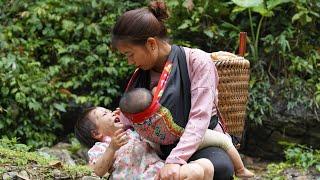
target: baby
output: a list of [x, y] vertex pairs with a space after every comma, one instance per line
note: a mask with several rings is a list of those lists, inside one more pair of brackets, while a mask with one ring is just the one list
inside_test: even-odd
[[[138, 134], [130, 129], [124, 130], [123, 125], [119, 120], [118, 116], [113, 112], [107, 109], [100, 107], [95, 107], [88, 110], [83, 117], [78, 120], [75, 126], [75, 134], [78, 140], [83, 144], [92, 147], [88, 152], [90, 166], [98, 176], [102, 176], [108, 172], [110, 172], [110, 179], [154, 179], [158, 172], [164, 165], [164, 163], [146, 141], [143, 141]], [[180, 171], [180, 179], [213, 179], [213, 167], [211, 162], [206, 159], [200, 159], [181, 166]]]
[[[199, 147], [199, 149], [210, 146], [216, 146], [220, 147], [226, 151], [230, 158], [233, 163], [235, 170], [235, 174], [237, 177], [246, 178], [252, 177], [255, 175], [243, 166], [244, 165], [238, 152], [232, 143], [231, 139], [225, 134], [213, 130], [207, 129], [202, 143]], [[133, 114], [141, 112], [148, 108], [152, 102], [153, 96], [156, 88], [152, 88], [152, 94], [149, 90], [142, 88], [136, 88], [126, 92], [122, 97], [119, 104], [121, 110], [124, 114], [128, 113]]]

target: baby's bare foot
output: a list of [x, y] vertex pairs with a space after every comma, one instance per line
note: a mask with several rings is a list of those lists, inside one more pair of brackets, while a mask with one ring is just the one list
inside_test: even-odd
[[235, 175], [240, 178], [248, 178], [253, 177], [256, 175], [249, 170], [245, 168], [240, 169], [236, 170]]

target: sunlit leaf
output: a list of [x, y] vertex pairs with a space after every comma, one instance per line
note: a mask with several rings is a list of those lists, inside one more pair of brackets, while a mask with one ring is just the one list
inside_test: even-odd
[[267, 2], [266, 2], [268, 10], [271, 10], [277, 6], [285, 3], [292, 2], [292, 0], [267, 0]]
[[301, 11], [297, 13], [292, 17], [292, 22], [293, 22], [301, 18], [301, 16], [305, 14], [305, 12], [303, 11]]
[[53, 106], [58, 110], [64, 112], [66, 112], [65, 105], [57, 103], [54, 103]]
[[203, 34], [206, 34], [209, 38], [213, 38], [213, 32], [212, 31], [207, 29], [207, 30], [202, 31], [205, 33]]
[[256, 12], [263, 16], [270, 17], [274, 15], [274, 13], [270, 10], [266, 9], [264, 4], [261, 4], [252, 8], [252, 11]]
[[247, 9], [248, 8], [244, 7], [237, 6], [233, 8], [235, 9], [232, 10], [232, 13], [238, 13], [243, 11]]
[[241, 7], [248, 8], [254, 7], [258, 6], [263, 3], [263, 0], [232, 0], [232, 2]]

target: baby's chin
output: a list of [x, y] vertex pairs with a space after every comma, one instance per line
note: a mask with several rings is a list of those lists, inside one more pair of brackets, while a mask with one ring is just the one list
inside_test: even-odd
[[124, 124], [120, 122], [116, 122], [115, 124], [114, 122], [114, 127], [118, 129], [120, 129], [124, 127]]

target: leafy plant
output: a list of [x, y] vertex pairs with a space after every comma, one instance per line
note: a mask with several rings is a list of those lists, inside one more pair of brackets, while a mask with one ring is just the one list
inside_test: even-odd
[[286, 178], [281, 174], [286, 168], [290, 167], [290, 164], [286, 163], [282, 163], [284, 162], [280, 163], [277, 164], [273, 163], [272, 163], [267, 166], [267, 170], [266, 177], [268, 177], [268, 179], [285, 180]]
[[[264, 19], [265, 18], [274, 16], [274, 14], [272, 10], [281, 4], [290, 2], [292, 0], [274, 0], [270, 1], [256, 0], [232, 0], [237, 6], [233, 9], [233, 13], [237, 13], [241, 12], [245, 10], [248, 10], [251, 31], [252, 43], [250, 43], [251, 51], [253, 55], [253, 61], [257, 61], [259, 57], [258, 52], [258, 44], [260, 37], [261, 26]], [[254, 30], [254, 23], [252, 17], [252, 11], [260, 14], [262, 16], [261, 17], [255, 31]], [[248, 42], [251, 42], [250, 38]]]
[[312, 166], [320, 166], [320, 150], [315, 150], [304, 145], [302, 145], [291, 143], [285, 142], [281, 142], [279, 143], [287, 147], [285, 151], [285, 155], [287, 162], [292, 164], [305, 170]]
[[[123, 59], [111, 50], [110, 43], [110, 31], [117, 17], [124, 11], [145, 5], [148, 1], [142, 2], [134, 0], [120, 0], [118, 4], [111, 0], [68, 0], [64, 1], [56, 0], [28, 0], [22, 1], [14, 0], [0, 1], [0, 99], [0, 136], [19, 137], [21, 141], [35, 147], [53, 144], [57, 140], [56, 133], [62, 131], [62, 114], [67, 112], [73, 107], [98, 105], [109, 107], [113, 105], [123, 89], [124, 81], [133, 70]], [[251, 64], [250, 96], [248, 110], [248, 117], [252, 122], [263, 123], [263, 119], [272, 114], [272, 99], [277, 96], [287, 102], [287, 109], [292, 109], [300, 106], [311, 109], [317, 117], [320, 100], [319, 41], [319, 23], [320, 3], [316, 0], [256, 0], [252, 1], [224, 0], [166, 0], [167, 4], [171, 10], [171, 17], [167, 23], [168, 31], [174, 43], [186, 46], [198, 47], [208, 52], [224, 50], [237, 53], [239, 31], [249, 32], [248, 43], [250, 52], [245, 55]], [[272, 89], [277, 86], [277, 90]]]
[[320, 152], [319, 150], [315, 150], [306, 146], [292, 143], [284, 142], [280, 142], [280, 144], [284, 145], [286, 148], [285, 153], [286, 161], [284, 162], [276, 163], [272, 163], [267, 166], [267, 173], [263, 176], [269, 179], [280, 179], [278, 180], [286, 179], [284, 175], [282, 174], [285, 169], [291, 168], [295, 167], [300, 168], [304, 171], [306, 171], [310, 169], [310, 167], [315, 166], [317, 171], [320, 172], [320, 168], [319, 170], [320, 164]]
[[118, 15], [127, 9], [136, 7], [141, 4], [123, 0], [117, 4], [109, 0], [95, 1], [83, 0], [75, 1], [69, 0], [65, 1], [55, 0], [33, 0], [23, 1], [13, 0], [0, 3], [0, 58], [0, 99], [0, 136], [5, 135], [9, 137], [20, 137], [21, 141], [34, 147], [52, 145], [57, 139], [55, 134], [62, 130], [61, 115], [74, 106], [108, 106], [119, 96], [121, 83], [133, 70], [125, 61], [111, 50], [110, 43], [110, 31]]

